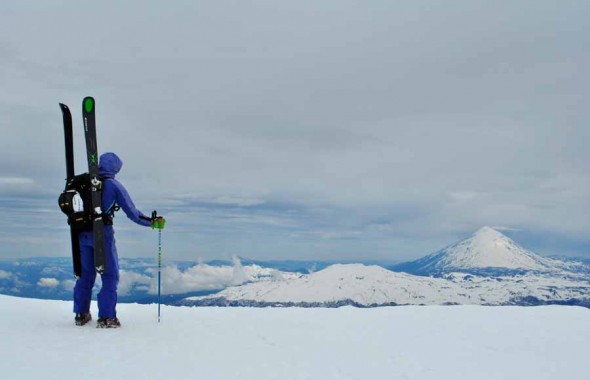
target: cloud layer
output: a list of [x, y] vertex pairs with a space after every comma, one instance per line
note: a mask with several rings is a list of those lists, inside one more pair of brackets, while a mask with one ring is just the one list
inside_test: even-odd
[[[590, 27], [586, 19], [590, 5], [576, 0], [544, 5], [532, 0], [515, 3], [463, 2], [411, 2], [301, 1], [291, 4], [252, 0], [244, 2], [180, 2], [164, 7], [157, 1], [135, 1], [122, 5], [109, 2], [84, 6], [69, 0], [49, 7], [42, 2], [25, 4], [9, 0], [0, 5], [0, 130], [0, 212], [12, 215], [10, 223], [1, 222], [0, 241], [5, 245], [4, 256], [68, 254], [67, 231], [54, 203], [64, 178], [63, 141], [58, 101], [69, 103], [74, 112], [77, 165], [79, 172], [85, 167], [79, 109], [81, 98], [92, 93], [97, 99], [100, 151], [117, 151], [126, 163], [120, 177], [144, 213], [156, 208], [170, 219], [165, 238], [169, 254], [179, 259], [228, 257], [232, 254], [263, 258], [375, 258], [410, 259], [466, 236], [483, 225], [507, 226], [526, 244], [544, 253], [588, 254], [590, 176], [585, 165], [590, 159], [586, 143], [590, 138], [588, 100]], [[153, 238], [118, 218], [120, 250], [131, 256], [153, 255]]]

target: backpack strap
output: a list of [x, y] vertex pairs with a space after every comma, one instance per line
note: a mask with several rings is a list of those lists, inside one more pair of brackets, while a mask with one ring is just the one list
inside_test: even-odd
[[[120, 210], [120, 206], [118, 206], [114, 201], [103, 213], [103, 221], [105, 225], [112, 225], [115, 212], [119, 211]], [[104, 178], [102, 179], [103, 185], [103, 189], [104, 187], [104, 183], [112, 179], [110, 178]]]

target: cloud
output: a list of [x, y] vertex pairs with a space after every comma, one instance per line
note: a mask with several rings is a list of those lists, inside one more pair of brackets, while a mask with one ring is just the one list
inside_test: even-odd
[[75, 286], [76, 281], [74, 280], [68, 279], [70, 280], [64, 280], [61, 282], [62, 288], [63, 289], [67, 291], [73, 291], [73, 289]]
[[222, 196], [214, 198], [209, 201], [214, 204], [225, 205], [232, 205], [234, 206], [245, 207], [262, 205], [266, 202], [261, 199], [240, 197], [236, 196]]
[[37, 286], [45, 288], [53, 288], [57, 287], [60, 283], [59, 280], [58, 280], [54, 278], [42, 278], [37, 282]]
[[13, 276], [13, 274], [9, 272], [2, 270], [0, 270], [0, 279], [11, 279]]
[[[278, 281], [292, 274], [286, 274], [271, 268], [265, 268], [255, 265], [243, 266], [239, 258], [235, 256], [232, 259], [232, 265], [213, 266], [201, 263], [197, 265], [183, 269], [176, 265], [167, 265], [161, 269], [161, 275], [162, 281], [161, 285], [163, 294], [177, 294], [222, 289], [228, 286], [240, 285], [247, 282], [267, 279]], [[136, 292], [144, 291], [150, 294], [157, 294], [157, 282], [158, 270], [151, 265], [145, 269], [144, 273], [140, 273], [135, 270], [120, 270], [120, 278], [118, 290], [119, 294], [123, 296]], [[50, 287], [57, 286], [54, 279], [44, 278], [39, 281], [38, 286]], [[76, 282], [70, 280], [61, 284], [67, 289], [71, 289]], [[100, 278], [97, 278], [97, 287], [100, 287]]]
[[449, 195], [451, 199], [457, 202], [468, 202], [473, 201], [485, 195], [485, 193], [478, 192], [472, 191], [454, 191], [449, 194]]
[[[120, 177], [139, 207], [170, 215], [167, 248], [181, 258], [190, 259], [196, 245], [208, 260], [232, 252], [248, 257], [341, 258], [340, 254], [359, 257], [389, 258], [393, 249], [417, 256], [445, 241], [452, 241], [484, 225], [505, 225], [552, 234], [564, 245], [587, 242], [590, 176], [587, 169], [590, 114], [587, 107], [589, 54], [579, 47], [590, 45], [589, 2], [548, 3], [530, 13], [536, 2], [429, 2], [427, 8], [417, 2], [366, 4], [359, 2], [259, 2], [181, 2], [165, 9], [155, 0], [127, 2], [115, 15], [107, 5], [95, 5], [92, 20], [79, 16], [88, 11], [83, 5], [68, 9], [14, 3], [15, 12], [0, 12], [0, 62], [3, 69], [0, 102], [0, 198], [1, 212], [10, 214], [13, 226], [5, 225], [3, 255], [45, 255], [49, 252], [68, 252], [66, 243], [40, 244], [56, 234], [49, 229], [64, 226], [62, 240], [67, 239], [64, 219], [35, 212], [50, 207], [63, 186], [64, 166], [61, 114], [56, 102], [63, 101], [73, 107], [75, 148], [84, 146], [79, 102], [90, 89], [97, 99], [100, 150], [118, 152], [126, 163]], [[391, 226], [354, 239], [324, 239], [335, 231], [365, 231], [368, 225]], [[7, 237], [39, 236], [39, 244], [6, 240]], [[83, 151], [75, 150], [78, 173], [86, 167]], [[142, 255], [146, 247], [140, 244], [128, 249], [129, 255]], [[142, 239], [141, 232], [124, 231], [129, 241]], [[299, 205], [296, 216], [276, 205]], [[66, 46], [94, 46], [82, 55]], [[90, 36], [69, 32], [87, 28], [97, 32]], [[189, 199], [174, 199], [173, 194], [184, 194]], [[378, 245], [375, 238], [388, 240]]]
[[0, 176], [0, 197], [10, 197], [19, 196], [34, 197], [47, 192], [34, 178], [24, 177]]
[[120, 279], [118, 288], [118, 292], [124, 296], [130, 294], [133, 289], [138, 288], [145, 288], [149, 287], [154, 280], [152, 277], [131, 271], [125, 270], [120, 270]]
[[[162, 291], [168, 294], [172, 294], [185, 293], [195, 291], [221, 289], [229, 285], [235, 285], [234, 268], [228, 266], [216, 267], [205, 265], [199, 265], [186, 269], [184, 272], [175, 266], [168, 266], [162, 269]], [[157, 294], [157, 284], [152, 281], [150, 288], [150, 294]], [[157, 272], [152, 269], [152, 275], [156, 278]]]
[[[177, 266], [167, 266], [163, 268], [161, 273], [162, 283], [161, 285], [163, 294], [177, 294], [208, 290], [213, 290], [222, 289], [228, 286], [240, 285], [247, 282], [265, 279], [281, 280], [287, 274], [277, 273], [276, 269], [266, 268], [255, 265], [243, 266], [238, 257], [233, 257], [233, 266], [212, 266], [204, 264], [199, 264], [182, 270]], [[152, 277], [126, 272], [121, 278], [126, 277], [123, 290], [127, 291], [133, 287], [138, 286], [149, 286], [149, 294], [157, 294], [157, 269], [151, 268], [146, 271]]]
[[31, 178], [17, 177], [0, 177], [0, 186], [26, 186], [34, 184], [35, 181]]
[[358, 231], [323, 231], [318, 233], [320, 235], [322, 239], [329, 240], [352, 239], [358, 238], [362, 236], [362, 232]]
[[514, 232], [518, 232], [522, 231], [522, 229], [505, 226], [493, 226], [491, 228], [495, 229], [495, 230], [507, 232], [506, 231]]

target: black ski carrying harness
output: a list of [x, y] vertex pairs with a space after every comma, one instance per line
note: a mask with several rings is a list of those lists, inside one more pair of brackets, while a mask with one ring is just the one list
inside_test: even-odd
[[[94, 213], [92, 209], [92, 199], [90, 177], [88, 173], [84, 173], [76, 176], [66, 183], [65, 189], [60, 195], [58, 201], [61, 210], [68, 218], [68, 223], [74, 230], [79, 232], [86, 231], [92, 231]], [[119, 207], [116, 205], [108, 210], [108, 212], [103, 213], [103, 221], [105, 225], [113, 225], [114, 212], [118, 211]]]

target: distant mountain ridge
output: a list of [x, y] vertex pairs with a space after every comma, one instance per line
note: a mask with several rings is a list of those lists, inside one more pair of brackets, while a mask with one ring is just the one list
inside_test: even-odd
[[280, 306], [317, 307], [337, 307], [347, 305], [366, 307], [404, 305], [513, 305], [564, 304], [579, 305], [590, 307], [590, 280], [581, 278], [555, 277], [545, 275], [531, 274], [511, 276], [489, 277], [478, 276], [462, 273], [452, 273], [442, 277], [419, 276], [398, 272], [393, 272], [378, 266], [366, 266], [362, 264], [337, 264], [320, 271], [283, 280], [277, 279], [246, 284], [227, 288], [217, 293], [199, 297], [190, 297], [176, 304], [181, 305], [204, 306], [242, 306], [257, 307]]
[[224, 289], [218, 293], [205, 296], [188, 298], [178, 303], [184, 305], [207, 306], [258, 306], [337, 307], [347, 305], [366, 307], [393, 305], [435, 305], [454, 304], [509, 305], [568, 304], [590, 307], [590, 277], [584, 264], [541, 257], [523, 247], [493, 228], [483, 227], [468, 238], [415, 261], [394, 266], [389, 270], [382, 267], [359, 264], [336, 264], [319, 271], [282, 280], [276, 277], [271, 281], [262, 281]]
[[[483, 227], [468, 238], [418, 260], [391, 267], [384, 263], [372, 266], [370, 262], [345, 264], [316, 261], [278, 261], [260, 262], [234, 257], [232, 261], [202, 263], [186, 262], [167, 263], [162, 269], [162, 302], [170, 305], [227, 306], [262, 306], [336, 307], [346, 305], [365, 307], [392, 305], [426, 305], [459, 304], [508, 305], [564, 304], [590, 306], [590, 266], [580, 260], [575, 261], [564, 258], [546, 258], [529, 251], [493, 228]], [[71, 299], [73, 284], [70, 258], [29, 258], [10, 261], [0, 261], [0, 293], [34, 298]], [[122, 259], [119, 300], [123, 302], [153, 303], [157, 301], [155, 293], [157, 262], [153, 259]]]

